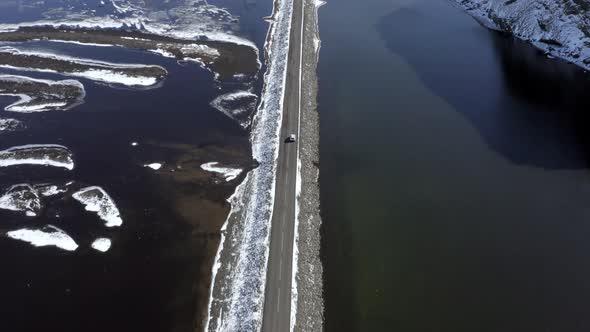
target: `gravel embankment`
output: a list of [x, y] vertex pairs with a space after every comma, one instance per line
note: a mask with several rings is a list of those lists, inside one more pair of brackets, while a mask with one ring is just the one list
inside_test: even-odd
[[303, 93], [302, 100], [303, 108], [301, 119], [300, 148], [302, 187], [300, 199], [299, 232], [298, 248], [299, 252], [298, 261], [297, 287], [298, 291], [297, 312], [295, 331], [322, 331], [324, 306], [323, 301], [323, 283], [322, 279], [323, 269], [320, 258], [320, 230], [321, 220], [320, 216], [319, 167], [319, 114], [317, 110], [317, 70], [318, 51], [316, 47], [319, 36], [317, 26], [317, 11], [316, 2], [307, 0], [305, 4], [305, 38], [303, 68]]

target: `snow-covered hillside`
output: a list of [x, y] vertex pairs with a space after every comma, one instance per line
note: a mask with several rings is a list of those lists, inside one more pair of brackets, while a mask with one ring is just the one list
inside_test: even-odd
[[585, 68], [590, 70], [590, 0], [451, 0], [456, 2], [481, 23], [490, 28], [508, 32], [519, 38], [530, 42], [537, 47], [554, 56], [563, 58]]

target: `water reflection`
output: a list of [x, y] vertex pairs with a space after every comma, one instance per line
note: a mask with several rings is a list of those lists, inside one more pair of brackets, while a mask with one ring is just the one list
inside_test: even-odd
[[[397, 10], [383, 17], [377, 24], [377, 28], [387, 47], [392, 51], [403, 56], [413, 67], [426, 85], [436, 94], [443, 98], [474, 125], [490, 147], [514, 163], [552, 169], [579, 169], [588, 167], [590, 139], [586, 133], [589, 125], [586, 113], [589, 102], [584, 96], [584, 91], [590, 91], [590, 77], [581, 69], [556, 59], [550, 59], [526, 43], [493, 31], [449, 24], [441, 17], [417, 8]], [[405, 32], [409, 28], [414, 36], [410, 39]], [[464, 53], [460, 58], [452, 53]]]

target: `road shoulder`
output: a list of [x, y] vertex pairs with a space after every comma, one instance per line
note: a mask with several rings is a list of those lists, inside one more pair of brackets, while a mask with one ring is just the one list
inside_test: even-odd
[[302, 83], [302, 105], [300, 131], [301, 189], [299, 200], [299, 215], [297, 248], [298, 252], [296, 281], [297, 287], [297, 309], [295, 331], [323, 331], [324, 306], [323, 297], [323, 269], [320, 257], [320, 228], [321, 224], [320, 209], [319, 174], [319, 114], [317, 110], [317, 93], [318, 89], [317, 72], [317, 65], [319, 57], [319, 36], [317, 22], [317, 7], [320, 3], [316, 0], [305, 0], [305, 20], [304, 35]]

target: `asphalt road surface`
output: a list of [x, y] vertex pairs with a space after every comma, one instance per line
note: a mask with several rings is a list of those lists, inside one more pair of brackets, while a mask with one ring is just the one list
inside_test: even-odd
[[[287, 67], [287, 77], [283, 110], [283, 118], [281, 132], [281, 143], [278, 160], [275, 198], [271, 230], [270, 248], [267, 272], [262, 330], [266, 332], [281, 332], [290, 330], [292, 268], [295, 217], [297, 164], [299, 144], [299, 117], [301, 105], [301, 78], [303, 25], [304, 16], [302, 12], [303, 6], [303, 0], [294, 0], [291, 30], [289, 55]], [[290, 134], [297, 134], [297, 142], [291, 143], [283, 142]]]

